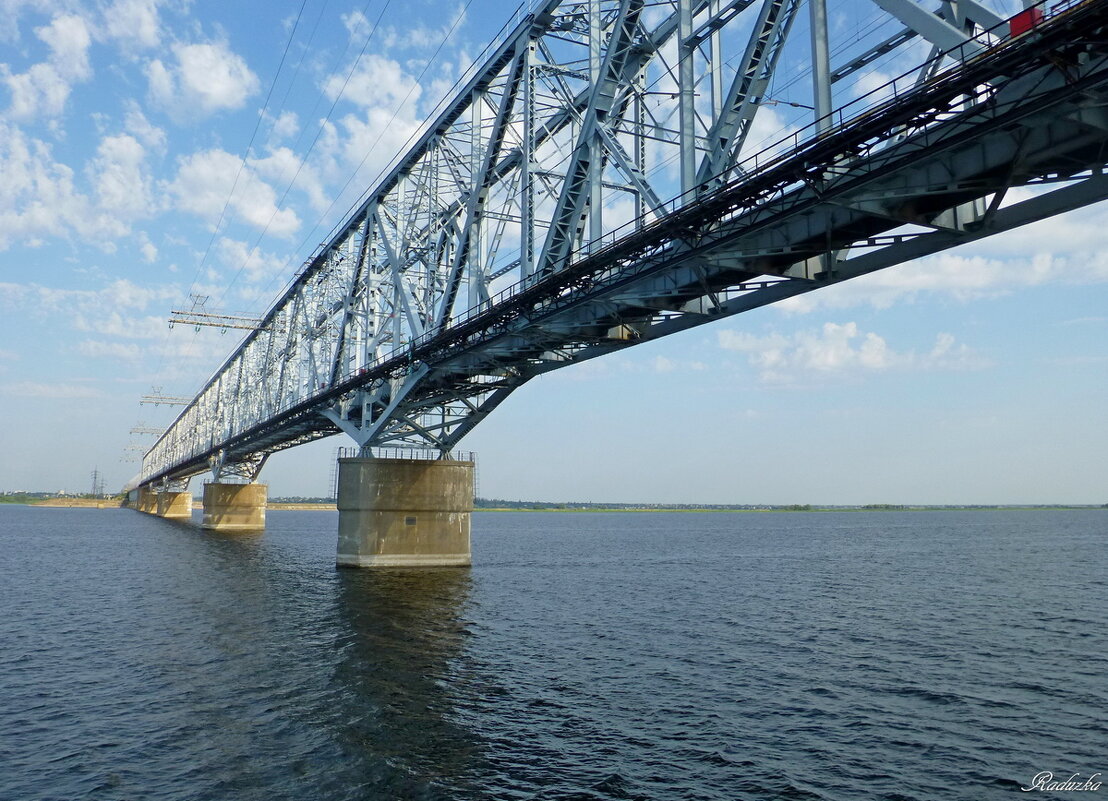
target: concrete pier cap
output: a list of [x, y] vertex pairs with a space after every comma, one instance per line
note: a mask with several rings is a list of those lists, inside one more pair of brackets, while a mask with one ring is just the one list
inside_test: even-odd
[[203, 485], [203, 517], [201, 527], [208, 530], [228, 532], [240, 532], [259, 531], [265, 528], [265, 523], [268, 485], [257, 483], [222, 483], [210, 482]]
[[470, 453], [441, 459], [437, 452], [395, 451], [395, 456], [379, 456], [363, 453], [338, 458], [338, 493], [339, 527], [337, 565], [341, 567], [411, 568], [469, 566], [471, 562], [470, 521], [474, 498], [475, 461]]

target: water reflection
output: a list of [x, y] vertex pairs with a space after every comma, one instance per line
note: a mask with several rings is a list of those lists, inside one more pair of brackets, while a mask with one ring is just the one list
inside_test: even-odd
[[455, 698], [452, 682], [467, 633], [464, 613], [473, 588], [468, 568], [412, 571], [341, 571], [337, 574], [340, 629], [345, 629], [338, 642], [339, 658], [334, 675], [340, 711], [337, 732], [344, 751], [363, 763], [362, 788], [382, 797], [457, 798], [474, 794], [480, 751], [477, 739], [453, 719]]

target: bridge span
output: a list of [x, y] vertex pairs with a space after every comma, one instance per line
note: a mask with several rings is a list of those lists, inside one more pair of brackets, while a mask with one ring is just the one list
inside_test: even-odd
[[[147, 453], [136, 494], [140, 508], [171, 515], [191, 477], [211, 470], [215, 482], [205, 486], [205, 526], [255, 529], [264, 523], [264, 486], [255, 483], [269, 453], [343, 432], [361, 449], [340, 462], [340, 565], [468, 564], [473, 461], [451, 456], [463, 437], [514, 390], [537, 375], [840, 282], [1097, 202], [1108, 196], [1108, 0], [1031, 4], [1009, 19], [977, 0], [944, 0], [936, 13], [910, 0], [872, 0], [875, 18], [895, 21], [892, 37], [840, 43], [829, 37], [824, 0], [545, 0], [520, 11], [356, 210], [307, 261], [301, 273]], [[769, 89], [789, 58], [811, 64], [811, 120], [767, 145], [751, 133], [774, 102]], [[891, 62], [900, 76], [865, 94], [855, 84], [863, 69]], [[379, 459], [381, 447], [412, 449], [408, 459]], [[806, 19], [809, 37], [790, 37], [798, 18]]]

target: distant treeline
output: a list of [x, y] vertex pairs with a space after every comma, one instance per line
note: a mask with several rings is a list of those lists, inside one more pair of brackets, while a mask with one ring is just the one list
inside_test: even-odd
[[112, 499], [120, 497], [119, 495], [96, 495], [89, 493], [70, 493], [40, 492], [2, 492], [0, 496], [0, 504], [32, 504], [47, 500], [58, 498], [91, 499]]

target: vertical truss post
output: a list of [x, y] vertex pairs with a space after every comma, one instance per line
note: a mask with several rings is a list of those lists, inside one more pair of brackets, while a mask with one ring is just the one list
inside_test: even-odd
[[832, 103], [830, 73], [830, 61], [828, 37], [827, 13], [825, 0], [809, 0], [812, 52], [813, 102], [815, 120], [817, 125], [817, 129], [821, 134], [832, 126]]
[[[696, 143], [694, 93], [694, 56], [696, 47], [692, 40], [693, 36], [693, 17], [692, 0], [678, 0], [678, 55], [679, 59], [678, 72], [678, 113], [680, 136], [680, 169], [682, 194], [687, 193], [695, 187], [696, 177]], [[685, 201], [692, 198], [684, 197]]]
[[[710, 76], [712, 120], [719, 119], [722, 110], [723, 98], [723, 90], [722, 81], [725, 56], [721, 48], [721, 38], [720, 29], [716, 28], [712, 32], [709, 39], [710, 49], [710, 63], [708, 67]], [[720, 12], [720, 0], [711, 0], [710, 7], [710, 14], [714, 19]]]
[[[603, 231], [603, 191], [602, 180], [604, 165], [603, 158], [596, 157], [590, 162], [589, 227], [589, 251], [599, 246]], [[590, 85], [594, 87], [599, 83], [601, 71], [602, 24], [600, 0], [589, 0], [588, 12], [589, 18], [589, 75]], [[599, 157], [602, 146], [599, 133], [595, 133], [592, 146], [594, 151]]]
[[735, 164], [741, 152], [754, 119], [763, 100], [801, 0], [763, 0], [749, 36], [748, 42], [729, 89], [723, 99], [720, 112], [706, 135], [707, 149], [698, 170], [697, 185], [700, 192], [710, 191], [726, 180], [727, 173]]
[[[468, 305], [471, 309], [487, 297], [484, 287], [485, 270], [484, 266], [483, 215], [475, 214], [472, 220], [467, 260]], [[471, 157], [470, 161], [471, 177], [471, 192], [481, 192], [485, 179], [484, 174], [483, 143], [482, 139], [484, 124], [485, 90], [478, 87], [472, 94], [471, 103]], [[446, 309], [443, 314], [448, 317], [450, 310]], [[505, 87], [505, 92], [509, 91], [509, 87]]]
[[520, 174], [520, 222], [521, 226], [520, 271], [521, 279], [527, 280], [535, 272], [534, 185], [535, 110], [534, 63], [535, 59], [536, 41], [531, 37], [527, 43], [524, 55], [523, 84], [523, 115]]
[[554, 210], [537, 270], [544, 275], [559, 271], [568, 265], [575, 243], [582, 235], [589, 194], [589, 180], [592, 162], [603, 159], [598, 142], [598, 127], [606, 122], [616, 103], [616, 96], [632, 79], [628, 72], [638, 73], [638, 63], [633, 57], [645, 0], [621, 0], [618, 12], [614, 16], [599, 79], [590, 89], [588, 107], [583, 115]]
[[[644, 75], [641, 71], [635, 81], [635, 92], [632, 112], [634, 116], [634, 165], [639, 174], [646, 174], [646, 152], [647, 140], [644, 134], [646, 122]], [[646, 207], [645, 199], [642, 192], [636, 192], [634, 196], [636, 229], [642, 228]]]

